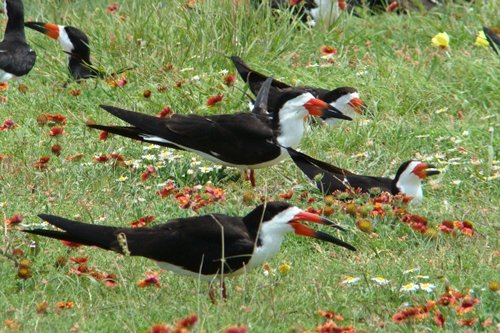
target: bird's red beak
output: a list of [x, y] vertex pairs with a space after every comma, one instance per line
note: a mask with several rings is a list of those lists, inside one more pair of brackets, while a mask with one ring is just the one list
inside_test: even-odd
[[359, 98], [354, 98], [349, 101], [348, 105], [356, 111], [354, 112], [360, 113], [358, 114], [363, 114], [364, 109], [366, 108], [366, 104]]
[[335, 118], [349, 120], [353, 119], [347, 116], [346, 116], [341, 112], [337, 109], [331, 105], [319, 99], [313, 98], [307, 101], [304, 105], [309, 114], [313, 116], [318, 116], [326, 118]]
[[311, 99], [303, 105], [308, 111], [310, 115], [315, 116], [321, 116], [325, 113], [323, 112], [328, 109], [329, 105], [325, 102], [319, 99], [313, 98]]
[[59, 32], [59, 26], [55, 24], [50, 23], [36, 22], [27, 22], [26, 21], [25, 26], [45, 34], [50, 37], [56, 40], [58, 39], [60, 33]]
[[320, 224], [328, 225], [341, 230], [346, 230], [334, 222], [330, 220], [315, 214], [303, 211], [302, 211], [297, 214], [294, 217], [289, 223], [293, 227], [295, 234], [299, 235], [306, 236], [330, 242], [354, 251], [356, 250], [353, 246], [343, 241], [328, 234], [313, 229], [305, 225], [300, 223], [300, 221], [307, 221]]
[[425, 179], [426, 177], [439, 174], [440, 172], [435, 166], [425, 163], [420, 163], [413, 169], [412, 173], [414, 174], [421, 179]]

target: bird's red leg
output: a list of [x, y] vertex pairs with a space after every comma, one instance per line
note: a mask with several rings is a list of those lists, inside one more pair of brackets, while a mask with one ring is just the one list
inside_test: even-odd
[[211, 301], [212, 304], [216, 305], [217, 303], [217, 299], [215, 291], [212, 285], [212, 283], [209, 283], [209, 297]]
[[245, 180], [248, 181], [248, 179], [251, 183], [252, 187], [255, 187], [255, 179], [254, 170], [252, 169], [246, 169], [244, 172], [245, 176]]
[[255, 181], [255, 177], [254, 170], [252, 169], [250, 169], [250, 176], [249, 176], [252, 187], [255, 187], [256, 185]]
[[222, 296], [223, 300], [227, 300], [227, 291], [226, 287], [225, 282], [226, 281], [222, 280], [221, 285], [222, 292]]

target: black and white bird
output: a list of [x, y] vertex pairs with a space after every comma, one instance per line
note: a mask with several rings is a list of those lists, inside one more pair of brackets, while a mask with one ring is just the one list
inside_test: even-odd
[[56, 216], [42, 214], [38, 216], [60, 230], [43, 229], [23, 230], [28, 233], [100, 248], [132, 256], [141, 256], [154, 260], [162, 269], [208, 281], [221, 277], [242, 274], [253, 268], [262, 266], [265, 262], [278, 253], [285, 235], [289, 233], [316, 238], [355, 251], [353, 246], [337, 238], [323, 232], [315, 230], [301, 223], [302, 220], [331, 226], [340, 230], [345, 230], [335, 223], [321, 216], [306, 212], [295, 206], [282, 202], [269, 202], [257, 207], [243, 217], [220, 214], [212, 214], [194, 217], [174, 219], [150, 228], [125, 228], [83, 223]]
[[5, 31], [4, 38], [0, 43], [0, 83], [12, 79], [17, 79], [19, 82], [21, 77], [29, 73], [35, 64], [36, 58], [36, 52], [30, 48], [26, 41], [24, 29], [24, 8], [22, 0], [4, 0], [4, 12], [8, 18], [7, 25]]
[[289, 155], [284, 147], [298, 147], [304, 133], [304, 118], [309, 115], [315, 116], [332, 117], [349, 120], [350, 118], [344, 115], [326, 102], [313, 97], [312, 93], [299, 89], [289, 90], [279, 93], [279, 96], [274, 96], [277, 110], [271, 118], [264, 114], [270, 87], [271, 79], [265, 82], [256, 98], [256, 107], [261, 111], [219, 115], [182, 115], [176, 114], [168, 118], [162, 118], [126, 110], [111, 106], [100, 105], [104, 109], [132, 126], [113, 126], [90, 124], [89, 127], [102, 130], [141, 141], [193, 152], [207, 159], [222, 165], [235, 167], [243, 171], [250, 170], [250, 180], [254, 187], [255, 183], [253, 170], [270, 166], [275, 164]]
[[422, 181], [427, 177], [441, 173], [434, 166], [418, 160], [410, 160], [403, 163], [399, 168], [394, 179], [383, 177], [378, 177], [359, 175], [313, 158], [307, 155], [290, 148], [288, 148], [288, 152], [295, 163], [306, 175], [310, 179], [315, 181], [318, 188], [324, 193], [332, 193], [338, 190], [343, 191], [351, 189], [359, 189], [364, 193], [368, 193], [374, 188], [378, 188], [382, 191], [390, 193], [393, 195], [400, 193], [413, 197], [411, 203], [418, 203], [423, 200]]
[[[277, 110], [276, 105], [276, 98], [273, 96], [279, 96], [280, 93], [290, 90], [301, 89], [311, 93], [313, 96], [326, 102], [337, 109], [343, 114], [353, 119], [358, 115], [363, 113], [365, 105], [359, 96], [359, 92], [355, 88], [349, 87], [341, 87], [331, 90], [306, 86], [304, 87], [294, 87], [272, 78], [271, 89], [267, 109], [271, 114]], [[239, 57], [235, 56], [230, 57], [240, 76], [248, 85], [251, 92], [256, 96], [262, 85], [269, 77], [252, 69]], [[336, 124], [339, 121], [331, 117], [323, 119], [330, 125]]]
[[[59, 25], [51, 23], [37, 22], [26, 22], [25, 26], [42, 33], [59, 42], [63, 50], [68, 56], [68, 69], [74, 80], [78, 81], [96, 77], [105, 77], [109, 75], [106, 72], [92, 64], [90, 57], [90, 44], [88, 36], [81, 30], [75, 27], [69, 26]], [[131, 68], [124, 68], [112, 74], [119, 74]]]

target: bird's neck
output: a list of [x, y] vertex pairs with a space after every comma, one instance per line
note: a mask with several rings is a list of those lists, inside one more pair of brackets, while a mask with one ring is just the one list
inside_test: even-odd
[[12, 13], [9, 12], [9, 17], [5, 31], [5, 35], [4, 39], [7, 40], [12, 39], [21, 40], [25, 41], [24, 22], [23, 23], [24, 18], [22, 12], [21, 14], [17, 13], [16, 12]]
[[299, 144], [303, 136], [304, 132], [304, 119], [308, 114], [305, 112], [286, 112], [286, 110], [279, 111], [278, 128], [278, 133], [277, 140], [280, 145], [284, 147], [289, 147], [296, 148]]
[[411, 175], [407, 176], [400, 177], [400, 178], [395, 184], [395, 186], [400, 192], [413, 197], [412, 203], [417, 203], [423, 200], [423, 195], [421, 179], [416, 176]]

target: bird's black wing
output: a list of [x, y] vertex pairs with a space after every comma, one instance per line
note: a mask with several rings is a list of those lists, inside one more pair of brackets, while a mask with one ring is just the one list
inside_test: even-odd
[[496, 54], [499, 54], [500, 48], [500, 37], [491, 29], [487, 27], [483, 27], [483, 30], [488, 41], [490, 45]]
[[268, 117], [245, 112], [236, 114], [208, 116], [190, 115], [175, 115], [169, 118], [160, 118], [109, 106], [100, 106], [107, 111], [143, 132], [144, 141], [156, 143], [161, 142], [174, 145], [185, 149], [210, 155], [229, 164], [246, 165], [259, 164], [265, 156], [279, 156], [280, 148], [275, 145], [275, 135], [270, 125], [270, 121]]
[[254, 243], [249, 237], [245, 226], [240, 218], [217, 214], [181, 219], [176, 219], [152, 228], [122, 228], [83, 223], [56, 216], [43, 214], [39, 217], [64, 231], [40, 229], [30, 230], [22, 230], [29, 233], [73, 242], [91, 246], [95, 246], [118, 253], [145, 257], [160, 262], [164, 262], [175, 265], [190, 271], [205, 274], [214, 274], [221, 270], [221, 258], [225, 259], [224, 271], [227, 273], [238, 269], [248, 262], [253, 251]]

